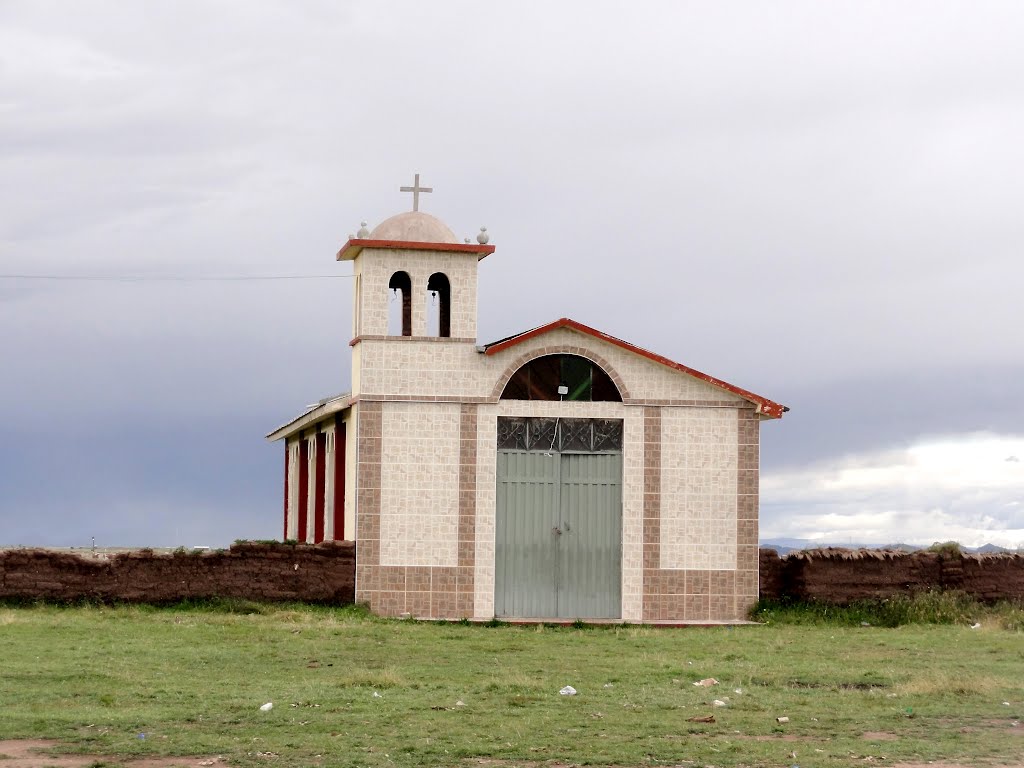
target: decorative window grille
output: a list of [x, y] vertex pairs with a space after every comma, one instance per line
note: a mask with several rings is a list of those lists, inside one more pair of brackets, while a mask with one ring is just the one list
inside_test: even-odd
[[623, 444], [623, 421], [618, 419], [590, 419], [534, 417], [499, 417], [497, 427], [497, 446], [499, 450], [584, 453], [621, 452]]

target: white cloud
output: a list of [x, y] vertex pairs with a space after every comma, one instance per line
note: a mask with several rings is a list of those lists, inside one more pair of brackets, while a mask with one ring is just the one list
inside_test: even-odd
[[1024, 543], [1024, 465], [1007, 459], [1024, 453], [1024, 436], [977, 433], [924, 439], [902, 449], [857, 454], [804, 467], [765, 473], [761, 479], [762, 538], [793, 537], [840, 544], [845, 543], [883, 544], [900, 542], [922, 544], [951, 539], [970, 546], [993, 543], [1014, 548]]

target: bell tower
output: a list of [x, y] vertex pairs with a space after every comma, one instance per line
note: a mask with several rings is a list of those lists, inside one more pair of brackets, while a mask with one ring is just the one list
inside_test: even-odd
[[[418, 173], [414, 185], [400, 189], [413, 193], [413, 210], [390, 217], [369, 231], [364, 224], [355, 237], [350, 238], [337, 254], [338, 261], [353, 261], [353, 351], [352, 380], [353, 394], [386, 394], [364, 389], [365, 382], [362, 371], [370, 362], [365, 353], [372, 348], [374, 360], [387, 367], [411, 356], [414, 348], [421, 353], [426, 342], [439, 353], [435, 345], [471, 345], [474, 349], [477, 342], [477, 269], [479, 261], [495, 251], [483, 227], [475, 243], [459, 242], [450, 228], [437, 218], [418, 210], [420, 193], [431, 192], [431, 188], [420, 187]], [[393, 321], [389, 329], [389, 313]]]

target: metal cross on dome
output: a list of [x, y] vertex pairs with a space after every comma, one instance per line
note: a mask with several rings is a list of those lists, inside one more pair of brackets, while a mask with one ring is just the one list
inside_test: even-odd
[[419, 183], [420, 179], [420, 175], [417, 172], [414, 177], [414, 185], [410, 187], [408, 186], [400, 186], [400, 192], [413, 192], [413, 212], [418, 211], [419, 199], [419, 195], [421, 192], [430, 193], [434, 190], [428, 187], [420, 187]]

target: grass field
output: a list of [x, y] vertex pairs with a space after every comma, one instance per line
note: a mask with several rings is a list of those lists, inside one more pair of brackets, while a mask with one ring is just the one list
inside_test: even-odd
[[[227, 605], [212, 608], [0, 607], [0, 738], [55, 738], [68, 745], [65, 751], [109, 755], [223, 755], [233, 765], [413, 766], [558, 764], [844, 766], [942, 760], [961, 763], [1022, 765], [1024, 738], [1024, 635], [994, 618], [982, 619], [982, 627], [917, 625], [894, 628], [789, 623], [785, 610], [768, 611], [768, 626], [671, 629], [640, 627], [568, 628], [437, 624], [377, 620], [356, 609]], [[692, 683], [711, 676], [720, 684], [702, 688]], [[578, 696], [558, 695], [566, 684], [576, 687]]]

